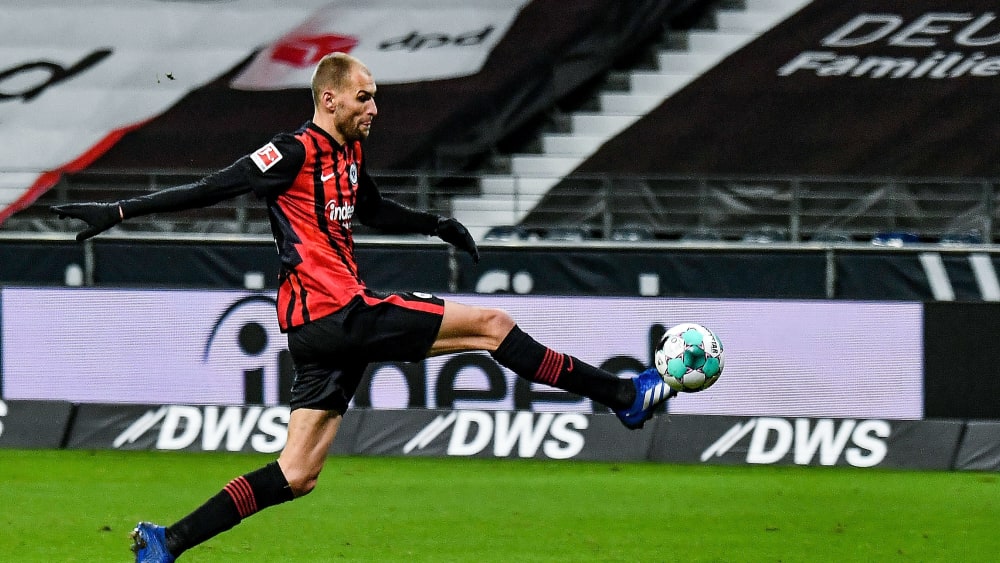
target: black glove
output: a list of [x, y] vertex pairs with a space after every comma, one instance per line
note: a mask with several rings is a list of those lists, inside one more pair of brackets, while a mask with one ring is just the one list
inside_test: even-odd
[[94, 236], [112, 227], [122, 221], [121, 211], [118, 202], [111, 203], [81, 203], [52, 206], [48, 209], [62, 219], [69, 217], [82, 220], [90, 226], [76, 235], [76, 240], [81, 241]]
[[472, 258], [474, 263], [479, 263], [480, 255], [477, 246], [473, 238], [468, 231], [460, 222], [453, 218], [446, 218], [439, 218], [434, 232], [439, 238], [461, 250], [468, 252]]

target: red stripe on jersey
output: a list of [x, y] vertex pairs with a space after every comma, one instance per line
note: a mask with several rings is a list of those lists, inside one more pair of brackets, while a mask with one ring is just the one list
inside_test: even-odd
[[407, 309], [442, 315], [444, 312], [444, 305], [431, 302], [416, 300], [408, 300], [397, 294], [393, 294], [383, 298], [367, 293], [362, 293], [361, 296], [365, 303], [370, 306], [376, 305], [380, 303], [387, 303]]

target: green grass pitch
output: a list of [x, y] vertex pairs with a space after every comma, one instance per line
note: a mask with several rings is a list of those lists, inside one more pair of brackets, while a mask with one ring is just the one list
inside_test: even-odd
[[[234, 529], [187, 553], [182, 560], [202, 562], [293, 561], [468, 561], [472, 562], [685, 561], [855, 562], [860, 561], [996, 561], [1000, 552], [1000, 478], [996, 474], [783, 467], [725, 467], [506, 460], [331, 457], [313, 495], [258, 513]], [[138, 519], [172, 523], [222, 488], [230, 479], [272, 460], [272, 456], [143, 452], [0, 450], [0, 561], [129, 561], [127, 533]]]

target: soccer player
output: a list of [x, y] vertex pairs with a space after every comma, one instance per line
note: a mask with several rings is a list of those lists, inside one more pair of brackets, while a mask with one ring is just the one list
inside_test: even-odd
[[67, 204], [51, 208], [59, 217], [81, 219], [89, 225], [76, 236], [81, 241], [134, 216], [208, 206], [251, 191], [266, 203], [281, 265], [277, 301], [278, 325], [286, 334], [295, 369], [286, 444], [277, 461], [238, 477], [184, 518], [167, 527], [141, 521], [132, 533], [136, 562], [167, 562], [261, 510], [312, 492], [345, 413], [368, 363], [383, 361], [416, 361], [442, 354], [481, 349], [522, 378], [583, 395], [612, 409], [627, 428], [640, 428], [651, 416], [655, 407], [673, 395], [654, 369], [623, 379], [542, 345], [520, 329], [508, 313], [502, 310], [469, 306], [422, 293], [381, 293], [368, 289], [360, 277], [354, 255], [352, 220], [386, 232], [434, 234], [479, 261], [479, 252], [473, 238], [457, 220], [414, 210], [382, 197], [363, 165], [363, 144], [377, 115], [375, 82], [368, 68], [356, 58], [335, 52], [319, 61], [312, 76], [313, 118], [292, 134], [279, 134], [261, 148], [230, 165], [195, 182], [120, 201]]

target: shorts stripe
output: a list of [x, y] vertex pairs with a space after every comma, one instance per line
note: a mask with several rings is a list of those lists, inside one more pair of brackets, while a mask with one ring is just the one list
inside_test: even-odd
[[373, 306], [382, 303], [386, 303], [412, 310], [435, 314], [442, 315], [444, 311], [444, 305], [441, 303], [419, 300], [408, 300], [399, 294], [392, 294], [383, 298], [366, 292], [361, 294], [362, 298], [366, 305]]

